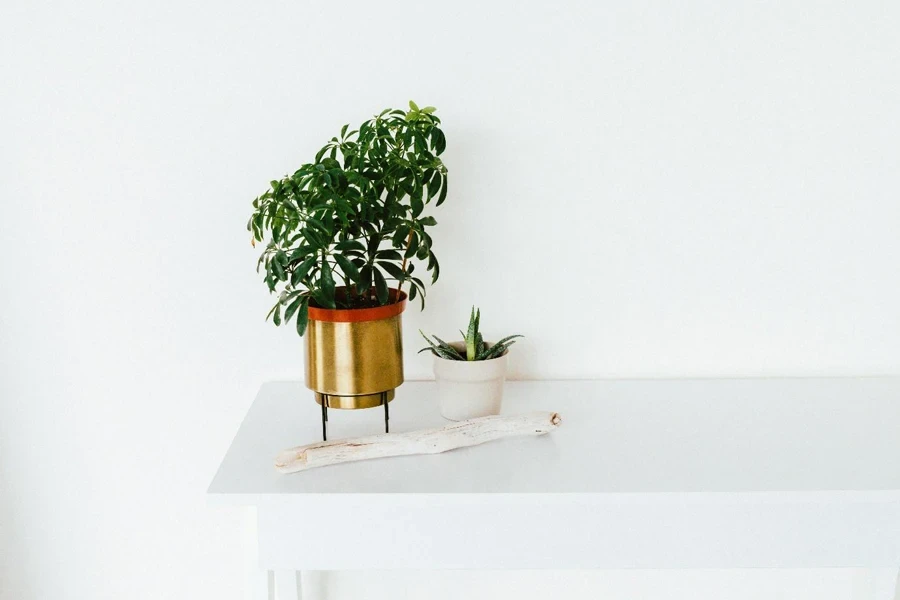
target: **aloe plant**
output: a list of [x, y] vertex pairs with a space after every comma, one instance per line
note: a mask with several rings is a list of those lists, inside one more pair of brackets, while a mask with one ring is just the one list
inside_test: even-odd
[[480, 320], [480, 310], [473, 306], [471, 312], [467, 333], [460, 332], [463, 337], [465, 345], [465, 355], [446, 342], [434, 335], [431, 340], [424, 332], [418, 330], [429, 345], [423, 348], [419, 352], [431, 351], [434, 355], [444, 359], [460, 361], [481, 361], [496, 358], [503, 355], [511, 345], [515, 343], [515, 338], [524, 337], [518, 334], [505, 337], [490, 346], [485, 342], [479, 330]]

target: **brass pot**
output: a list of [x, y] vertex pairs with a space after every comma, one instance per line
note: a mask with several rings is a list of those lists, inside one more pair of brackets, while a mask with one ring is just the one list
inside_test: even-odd
[[[390, 290], [390, 303], [384, 306], [356, 309], [326, 309], [310, 305], [308, 326], [306, 333], [306, 386], [314, 392], [317, 404], [325, 403], [328, 408], [355, 409], [376, 407], [394, 398], [394, 389], [403, 383], [402, 336], [401, 315], [406, 305], [406, 294], [398, 290]], [[339, 287], [337, 294], [345, 294], [346, 290]]]

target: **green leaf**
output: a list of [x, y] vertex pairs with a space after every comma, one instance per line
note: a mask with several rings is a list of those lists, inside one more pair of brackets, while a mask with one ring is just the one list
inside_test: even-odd
[[438, 342], [440, 349], [453, 355], [458, 358], [455, 360], [465, 360], [462, 354], [445, 341], [435, 335], [431, 336]]
[[431, 106], [425, 106], [427, 107], [423, 108], [419, 111], [425, 114], [430, 114], [434, 113], [437, 109], [435, 107]]
[[276, 260], [272, 260], [270, 264], [274, 273], [278, 280], [286, 280], [285, 272], [281, 264], [276, 258]]
[[310, 270], [317, 260], [317, 256], [311, 256], [304, 261], [297, 267], [293, 271], [291, 277], [291, 284], [295, 286], [299, 285], [308, 274]]
[[443, 153], [446, 148], [446, 139], [441, 129], [437, 127], [433, 127], [430, 134], [431, 140], [431, 144], [435, 151], [438, 156]]
[[524, 337], [520, 335], [513, 335], [505, 338], [494, 344], [484, 352], [483, 357], [479, 360], [487, 360], [495, 358], [503, 354], [511, 345], [515, 343], [514, 338]]
[[440, 273], [440, 266], [434, 253], [429, 253], [428, 270], [432, 272], [432, 284], [436, 283], [439, 277]]
[[516, 338], [521, 338], [525, 336], [517, 334], [505, 337], [500, 340], [493, 345], [499, 345], [513, 343], [515, 343], [510, 341]]
[[321, 288], [324, 296], [330, 299], [332, 304], [334, 303], [335, 289], [335, 284], [332, 273], [331, 267], [327, 262], [323, 254], [321, 269], [321, 276], [320, 280], [321, 284]]
[[281, 306], [280, 302], [276, 305], [273, 320], [273, 321], [276, 326], [280, 326], [282, 321], [281, 316]]
[[280, 305], [280, 302], [274, 305], [267, 314], [265, 320], [268, 321], [268, 320], [273, 314]]
[[313, 217], [309, 216], [306, 219], [306, 223], [310, 224], [323, 233], [330, 236], [332, 231], [321, 221]]
[[411, 197], [411, 204], [413, 217], [417, 217], [421, 214], [424, 209], [424, 204], [421, 198], [421, 193], [420, 195]]
[[443, 203], [447, 196], [447, 179], [446, 175], [442, 175], [442, 186], [440, 194], [437, 201], [436, 206], [440, 206]]
[[374, 235], [369, 238], [367, 251], [370, 258], [374, 258], [380, 244], [381, 239], [376, 235]]
[[322, 307], [332, 309], [336, 308], [335, 300], [333, 296], [329, 296], [325, 294], [322, 288], [316, 288], [311, 290], [311, 293], [316, 302]]
[[482, 356], [479, 360], [490, 360], [496, 358], [500, 356], [508, 349], [508, 345], [495, 344], [488, 349]]
[[453, 348], [445, 344], [440, 344], [437, 351], [442, 358], [448, 358], [452, 360], [465, 360], [465, 358], [461, 355]]
[[420, 310], [424, 310], [425, 304], [425, 300], [426, 294], [424, 289], [421, 285], [413, 284], [419, 289], [420, 309]]
[[307, 228], [303, 228], [302, 234], [309, 242], [314, 248], [322, 248], [326, 247], [326, 243], [319, 233], [318, 233], [313, 229]]
[[334, 258], [347, 278], [355, 284], [359, 281], [360, 274], [358, 269], [352, 262], [342, 255], [336, 254]]
[[396, 248], [403, 248], [406, 240], [409, 233], [409, 227], [402, 225], [397, 228], [392, 237], [392, 245]]
[[287, 323], [294, 315], [304, 301], [306, 297], [302, 296], [297, 298], [290, 304], [287, 307], [284, 314], [284, 322]]
[[420, 330], [418, 331], [430, 346], [421, 350], [430, 350], [437, 356], [451, 360], [464, 360], [464, 358], [453, 348], [435, 336], [433, 338], [439, 342], [436, 344], [430, 339]]
[[434, 175], [431, 178], [428, 183], [428, 198], [430, 199], [434, 197], [438, 192], [440, 188], [441, 184], [441, 175], [439, 171], [435, 171]]
[[397, 280], [402, 282], [405, 279], [406, 275], [405, 273], [400, 267], [393, 263], [384, 261], [379, 261], [378, 266], [385, 270], [387, 273]]
[[372, 285], [373, 269], [372, 265], [367, 264], [360, 269], [360, 276], [358, 286], [361, 292], [367, 291]]
[[[308, 257], [315, 254], [313, 248], [307, 244], [302, 244], [293, 249], [290, 256], [289, 262], [294, 262], [301, 259], [305, 260]], [[294, 243], [303, 236], [298, 234], [291, 239], [291, 243]]]
[[419, 112], [420, 109], [419, 108], [414, 101], [410, 100], [409, 102], [409, 106], [411, 110], [418, 112]]
[[359, 241], [354, 239], [349, 239], [338, 242], [335, 246], [335, 249], [339, 251], [354, 250], [358, 250], [364, 252], [366, 249], [364, 245]]
[[301, 337], [305, 333], [308, 321], [308, 297], [301, 297], [301, 305], [297, 314], [296, 323], [296, 331]]
[[393, 249], [387, 249], [383, 250], [380, 250], [376, 253], [376, 257], [380, 260], [384, 260], [401, 261], [402, 257], [400, 253]]
[[424, 226], [433, 226], [437, 225], [437, 222], [435, 218], [431, 216], [427, 216], [419, 220], [419, 223]]
[[459, 356], [445, 350], [438, 346], [433, 346], [431, 347], [426, 347], [419, 350], [419, 353], [426, 351], [431, 351], [434, 355], [444, 359], [457, 361], [463, 359], [456, 357]]
[[502, 339], [494, 345], [503, 344], [505, 344], [511, 340], [513, 340], [518, 337], [526, 337], [523, 335], [515, 334], [517, 335], [509, 335]]
[[419, 246], [418, 234], [414, 232], [410, 240], [409, 246], [405, 249], [404, 258], [408, 259], [415, 255]]
[[389, 290], [388, 285], [384, 276], [378, 268], [373, 268], [374, 279], [378, 301], [381, 305], [385, 305], [389, 298]]
[[472, 361], [475, 359], [476, 351], [476, 341], [478, 330], [478, 318], [473, 305], [471, 312], [469, 324], [465, 339], [466, 347], [467, 360]]
[[481, 352], [479, 352], [476, 356], [475, 361], [481, 361], [485, 360], [485, 358], [489, 349], [486, 349]]

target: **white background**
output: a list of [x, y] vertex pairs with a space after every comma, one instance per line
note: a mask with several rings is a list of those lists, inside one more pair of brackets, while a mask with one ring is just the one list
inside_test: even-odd
[[[477, 302], [488, 338], [518, 331], [528, 336], [513, 352], [513, 374], [521, 378], [900, 374], [900, 4], [884, 2], [691, 2], [212, 2], [78, 3], [3, 2], [0, 12], [0, 278], [0, 598], [240, 598], [242, 518], [238, 511], [206, 508], [203, 492], [261, 381], [302, 377], [300, 339], [262, 322], [271, 301], [254, 270], [256, 255], [244, 228], [253, 196], [312, 156], [341, 126], [411, 99], [438, 107], [447, 133], [451, 195], [438, 212], [434, 239], [443, 270], [424, 311], [405, 315], [408, 378], [429, 377], [429, 359], [414, 354], [418, 327], [450, 338]], [[464, 597], [593, 598], [849, 597], [859, 591], [858, 573], [573, 573], [341, 574], [328, 576], [333, 598]]]

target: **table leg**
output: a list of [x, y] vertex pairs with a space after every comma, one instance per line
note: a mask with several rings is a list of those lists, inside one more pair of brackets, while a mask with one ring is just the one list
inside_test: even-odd
[[874, 569], [872, 573], [873, 579], [873, 600], [900, 600], [900, 594], [898, 594], [898, 576], [900, 576], [900, 569], [896, 568], [883, 568], [879, 569]]
[[274, 576], [273, 572], [259, 567], [258, 552], [258, 525], [256, 508], [248, 508], [245, 513], [243, 532], [244, 561], [246, 566], [244, 581], [244, 600], [274, 600]]
[[276, 600], [301, 600], [301, 581], [300, 572], [293, 570], [279, 570], [275, 572], [275, 593]]
[[275, 600], [274, 591], [274, 572], [261, 569], [257, 569], [254, 573], [250, 574], [245, 580], [245, 593], [244, 597], [248, 600]]

